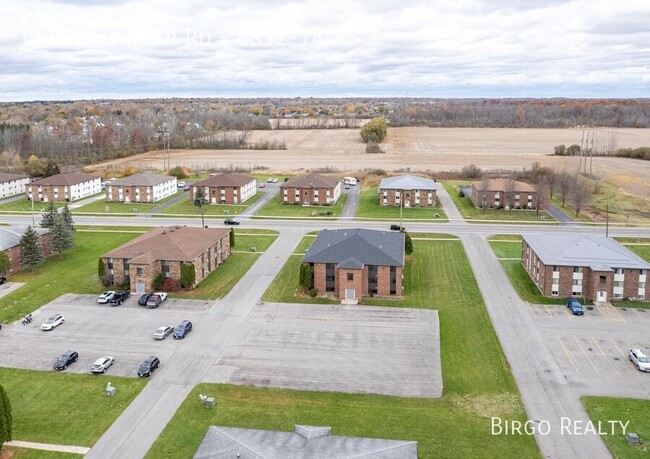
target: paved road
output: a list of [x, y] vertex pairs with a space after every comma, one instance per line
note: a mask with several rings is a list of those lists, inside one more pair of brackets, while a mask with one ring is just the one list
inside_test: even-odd
[[580, 403], [578, 394], [574, 391], [547, 345], [544, 337], [531, 316], [528, 305], [521, 300], [509, 280], [496, 256], [485, 239], [478, 235], [462, 235], [461, 239], [486, 305], [490, 318], [517, 383], [529, 419], [549, 422], [551, 426], [550, 435], [536, 435], [536, 439], [543, 455], [548, 458], [575, 458], [579, 457], [600, 458], [611, 457], [602, 440], [596, 435], [562, 435], [561, 418], [565, 418], [586, 423], [589, 417]]
[[[173, 198], [160, 204], [153, 208], [148, 212], [143, 215], [148, 216], [155, 214], [183, 200], [189, 199], [189, 191], [183, 191]], [[188, 186], [194, 183], [192, 182], [188, 182]]]
[[361, 185], [359, 183], [358, 185], [349, 187], [349, 190], [342, 191], [348, 194], [348, 198], [342, 211], [340, 218], [345, 219], [353, 219], [356, 213], [356, 212], [360, 198]]
[[450, 222], [462, 223], [466, 222], [465, 221], [462, 216], [445, 187], [438, 183], [436, 193], [445, 212]]
[[249, 216], [254, 215], [265, 205], [271, 200], [276, 197], [279, 191], [279, 183], [266, 183], [264, 188], [259, 188], [258, 184], [258, 191], [263, 192], [265, 196], [263, 196], [258, 200], [238, 215], [241, 216]]
[[4, 204], [17, 201], [26, 199], [24, 193], [19, 194], [1, 199], [0, 200], [0, 204]]
[[547, 212], [561, 224], [573, 224], [577, 225], [580, 224], [572, 218], [567, 215], [552, 204], [549, 204]]
[[220, 355], [238, 333], [249, 314], [302, 238], [303, 232], [298, 229], [282, 233], [270, 248], [266, 250], [228, 295], [222, 299], [195, 329], [187, 339], [152, 378], [145, 388], [87, 454], [86, 458], [140, 458], [144, 456], [194, 386], [204, 380], [215, 356]]

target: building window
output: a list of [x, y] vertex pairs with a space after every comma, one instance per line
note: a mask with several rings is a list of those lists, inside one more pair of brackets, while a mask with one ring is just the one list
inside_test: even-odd
[[335, 290], [335, 264], [333, 263], [326, 263], [326, 291], [330, 292], [334, 292]]
[[618, 287], [622, 287], [624, 286], [624, 282], [622, 281], [614, 281], [613, 285], [615, 288]]
[[141, 267], [137, 267], [136, 270], [136, 275], [141, 276], [143, 275], [143, 269]]
[[613, 296], [613, 298], [623, 298], [623, 294], [621, 293], [614, 293]]
[[603, 285], [606, 284], [606, 276], [599, 276], [599, 284]]
[[573, 281], [573, 285], [577, 286], [582, 285], [582, 280], [580, 279], [574, 279]]
[[639, 282], [638, 288], [641, 289], [645, 289], [646, 285], [646, 283], [644, 282]]
[[170, 276], [170, 262], [168, 261], [161, 261], [161, 270], [164, 278], [169, 278]]
[[377, 294], [378, 290], [377, 289], [377, 266], [375, 265], [369, 265], [368, 268], [368, 293], [371, 294]]
[[111, 270], [114, 269], [113, 266], [113, 258], [108, 258], [107, 261], [107, 269]]
[[390, 266], [390, 294], [393, 295], [397, 294], [396, 281], [397, 277], [396, 272], [396, 267], [394, 266]]
[[553, 271], [558, 271], [558, 266], [553, 266]]
[[354, 279], [354, 274], [352, 273], [347, 273], [347, 281], [353, 281]]
[[615, 274], [624, 274], [624, 269], [622, 268], [615, 268]]
[[645, 269], [641, 269], [640, 271], [640, 275], [647, 275], [647, 270]]
[[583, 267], [574, 267], [573, 270], [574, 273], [582, 273], [583, 271]]

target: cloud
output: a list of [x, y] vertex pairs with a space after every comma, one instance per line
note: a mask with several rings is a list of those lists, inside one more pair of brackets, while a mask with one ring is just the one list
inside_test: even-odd
[[5, 98], [13, 100], [102, 97], [286, 95], [398, 95], [452, 97], [520, 96], [649, 97], [650, 34], [646, 25], [650, 16], [650, 3], [622, 0], [613, 5], [611, 0], [532, 1], [445, 0], [433, 2], [380, 0], [372, 2], [320, 1], [222, 1], [200, 0], [177, 2], [142, 0], [111, 2], [63, 0], [28, 0], [5, 5], [3, 27], [0, 31], [0, 80]]

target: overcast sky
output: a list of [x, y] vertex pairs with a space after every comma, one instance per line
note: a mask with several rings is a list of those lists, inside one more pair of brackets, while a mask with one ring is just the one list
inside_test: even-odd
[[136, 0], [22, 0], [3, 3], [0, 36], [0, 100], [208, 96], [401, 96], [458, 97], [650, 97], [650, 3], [646, 0], [496, 0], [492, 1], [464, 0], [370, 0], [357, 2], [333, 0], [300, 1]]

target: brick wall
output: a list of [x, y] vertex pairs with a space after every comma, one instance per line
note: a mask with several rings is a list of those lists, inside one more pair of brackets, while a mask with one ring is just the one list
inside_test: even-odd
[[322, 263], [314, 263], [314, 286], [318, 291], [320, 293], [326, 293], [326, 265]]
[[[107, 202], [128, 202], [132, 203], [141, 202], [154, 202], [154, 194], [152, 186], [130, 186], [106, 185], [105, 190], [105, 198]], [[119, 191], [120, 187], [122, 190], [122, 196], [120, 199]], [[136, 190], [139, 190], [139, 200], [136, 198], [137, 194]], [[147, 190], [149, 190], [149, 195], [147, 195]]]
[[[331, 199], [334, 197], [334, 188], [302, 188], [289, 187], [285, 188], [281, 188], [279, 194], [280, 202], [288, 204], [299, 203], [302, 205], [306, 200], [309, 204], [318, 205], [322, 205], [327, 203], [327, 191], [329, 190]], [[287, 201], [284, 201], [284, 190], [287, 190]], [[299, 193], [299, 197], [297, 200], [295, 196], [296, 188]], [[318, 190], [318, 198], [315, 200], [315, 191]]]
[[[364, 295], [363, 286], [363, 270], [357, 269], [339, 269], [337, 273], [338, 295], [340, 300], [345, 299], [345, 289], [355, 289], [355, 298], [357, 301], [361, 300]], [[348, 280], [349, 273], [352, 277], [352, 280]]]
[[[209, 194], [204, 198], [209, 198], [209, 204], [241, 204], [241, 188], [237, 187], [209, 187]], [[190, 201], [193, 202], [195, 198], [196, 189], [200, 188], [193, 185], [190, 189]], [[221, 192], [222, 188], [225, 191], [224, 202], [222, 202], [222, 197]], [[200, 187], [202, 189], [202, 193], [205, 195], [205, 187]], [[237, 197], [237, 202], [233, 199]]]
[[[405, 207], [435, 207], [436, 203], [436, 195], [435, 191], [424, 190], [420, 190], [420, 197], [419, 204], [416, 204], [416, 190], [403, 190], [402, 194], [404, 199], [402, 205]], [[400, 195], [400, 191], [391, 189], [387, 190], [379, 189], [379, 204], [383, 206], [399, 206], [396, 197]], [[431, 191], [432, 195], [432, 204], [428, 204], [428, 196]], [[384, 199], [386, 199], [386, 203], [384, 205]], [[386, 196], [383, 195], [385, 190]]]
[[[10, 267], [7, 273], [8, 274], [14, 273], [21, 270], [22, 268], [20, 264], [20, 246], [18, 245], [3, 251], [8, 255], [10, 263]], [[46, 258], [52, 255], [51, 246], [51, 234], [46, 234], [40, 237], [40, 241], [43, 254]]]
[[[538, 194], [536, 191], [530, 192], [506, 192], [505, 190], [497, 191], [486, 191], [484, 192], [478, 188], [476, 184], [472, 185], [471, 199], [476, 208], [483, 208], [484, 202], [486, 208], [505, 208], [508, 203], [511, 209], [536, 209], [538, 205]], [[528, 207], [528, 195], [532, 194], [532, 207]], [[517, 201], [514, 196], [519, 195], [519, 207], [516, 206]], [[497, 200], [496, 196], [499, 193], [498, 205], [496, 204]], [[542, 209], [546, 209], [545, 204], [539, 208]]]
[[[39, 198], [39, 186], [35, 184], [28, 184], [26, 187], [26, 195], [29, 199], [29, 194], [30, 188], [35, 202], [43, 201], [48, 202], [65, 202], [70, 200], [70, 190], [68, 186], [59, 186], [49, 185], [41, 186], [42, 195]], [[67, 193], [68, 199], [65, 198]]]

